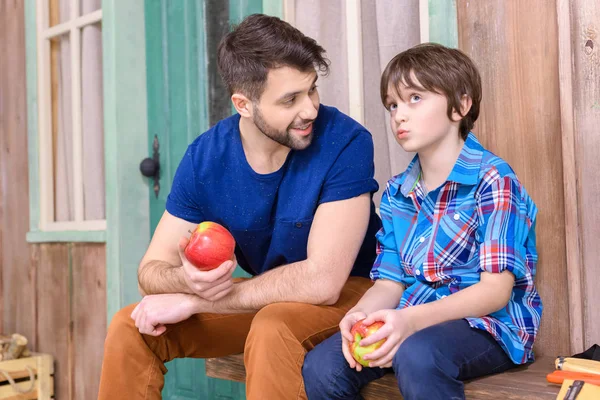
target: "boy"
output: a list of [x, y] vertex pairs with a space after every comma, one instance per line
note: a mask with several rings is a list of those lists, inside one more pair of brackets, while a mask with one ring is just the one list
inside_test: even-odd
[[[320, 344], [307, 355], [303, 368], [306, 389], [309, 399], [356, 399], [363, 385], [383, 376], [391, 366], [397, 378], [400, 391], [405, 399], [464, 399], [463, 380], [502, 371], [533, 360], [532, 346], [539, 326], [542, 304], [534, 284], [537, 258], [535, 242], [536, 207], [508, 164], [482, 147], [470, 130], [478, 116], [481, 97], [481, 79], [472, 61], [462, 52], [435, 44], [422, 44], [399, 54], [389, 62], [381, 78], [381, 99], [390, 113], [391, 125], [396, 141], [403, 149], [418, 153], [406, 170], [389, 181], [380, 205], [383, 227], [378, 233], [378, 256], [370, 273], [374, 284], [340, 322], [340, 332]], [[365, 357], [371, 368], [364, 368], [354, 360], [348, 349], [353, 324], [364, 318], [366, 326], [378, 320], [385, 323], [376, 333], [361, 341], [362, 347], [386, 338], [385, 344]]]

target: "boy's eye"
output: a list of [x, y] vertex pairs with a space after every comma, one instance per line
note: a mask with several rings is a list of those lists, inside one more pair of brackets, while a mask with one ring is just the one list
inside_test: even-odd
[[393, 103], [389, 105], [388, 108], [389, 111], [395, 111], [397, 108], [397, 104]]
[[410, 99], [410, 103], [416, 103], [420, 101], [421, 99], [422, 98], [418, 95], [414, 94], [412, 95], [411, 95]]

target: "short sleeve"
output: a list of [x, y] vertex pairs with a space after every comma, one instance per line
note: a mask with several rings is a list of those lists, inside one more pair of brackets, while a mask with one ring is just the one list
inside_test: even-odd
[[198, 202], [201, 197], [198, 192], [193, 159], [193, 146], [189, 146], [177, 169], [172, 185], [171, 190], [167, 198], [166, 206], [166, 210], [172, 215], [190, 222], [197, 223], [204, 221], [204, 217]]
[[406, 276], [401, 265], [393, 223], [392, 211], [390, 203], [390, 194], [388, 188], [383, 194], [380, 205], [380, 213], [382, 221], [382, 227], [376, 235], [377, 241], [377, 256], [370, 274], [371, 280], [383, 279], [387, 279], [407, 284], [405, 281]]
[[511, 271], [517, 280], [531, 273], [527, 268], [527, 241], [533, 226], [532, 218], [529, 214], [527, 201], [522, 194], [520, 183], [511, 177], [502, 177], [495, 179], [488, 184], [484, 183], [477, 199], [477, 209], [479, 224], [477, 231], [477, 238], [480, 243], [479, 248], [480, 270], [492, 273], [500, 273], [506, 270]]
[[371, 135], [366, 131], [360, 131], [348, 144], [342, 151], [332, 166], [325, 179], [319, 202], [322, 203], [348, 199], [358, 196], [364, 193], [375, 193], [378, 189], [378, 185], [374, 177], [374, 148]]

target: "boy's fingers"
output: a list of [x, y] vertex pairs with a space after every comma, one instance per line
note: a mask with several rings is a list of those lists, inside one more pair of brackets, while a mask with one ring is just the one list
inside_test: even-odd
[[366, 360], [378, 361], [378, 360], [391, 352], [393, 348], [391, 341], [387, 341], [383, 343], [381, 347], [370, 353], [365, 355], [363, 358]]
[[374, 312], [368, 316], [363, 320], [363, 324], [367, 326], [371, 325], [372, 324], [377, 321], [381, 321], [385, 322], [385, 314], [383, 314], [379, 312]]
[[367, 337], [362, 339], [359, 344], [364, 347], [370, 345], [388, 337], [388, 333], [386, 328], [385, 325], [384, 326], [374, 333]]
[[342, 329], [344, 330], [341, 330], [342, 337], [349, 342], [353, 342], [354, 339], [352, 335], [349, 330]]

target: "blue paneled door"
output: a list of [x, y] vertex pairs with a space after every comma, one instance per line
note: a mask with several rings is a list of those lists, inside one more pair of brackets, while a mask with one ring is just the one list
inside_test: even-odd
[[[262, 11], [262, 0], [145, 0], [145, 18], [146, 36], [149, 143], [151, 147], [156, 137], [159, 144], [161, 172], [160, 181], [160, 190], [156, 196], [153, 186], [149, 189], [151, 224], [153, 231], [165, 208], [165, 203], [176, 168], [189, 143], [219, 120], [232, 112], [228, 94], [218, 76], [216, 64], [216, 49], [221, 36], [228, 31], [231, 23], [236, 23], [246, 15]], [[182, 359], [169, 362], [163, 397], [170, 400], [207, 399], [245, 399], [243, 384], [209, 378], [205, 375], [204, 360]]]

